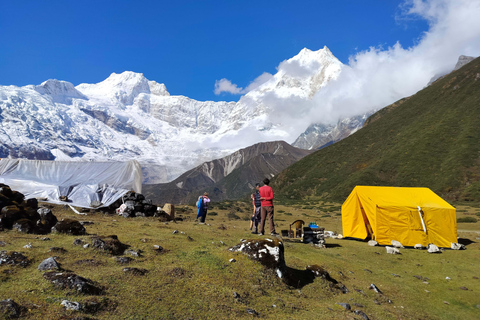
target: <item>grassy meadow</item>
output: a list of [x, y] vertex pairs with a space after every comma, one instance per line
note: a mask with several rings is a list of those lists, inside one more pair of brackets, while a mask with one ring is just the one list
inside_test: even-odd
[[[249, 229], [250, 204], [239, 202], [213, 203], [204, 226], [195, 222], [196, 211], [194, 207], [176, 206], [176, 215], [184, 221], [164, 223], [157, 218], [125, 218], [93, 211], [84, 216], [77, 215], [69, 208], [57, 205], [51, 210], [59, 218], [71, 218], [94, 223], [86, 226], [88, 236], [76, 236], [58, 234], [40, 235], [24, 234], [9, 230], [0, 233], [0, 241], [6, 243], [0, 250], [23, 252], [33, 262], [26, 268], [0, 265], [0, 300], [12, 299], [25, 308], [21, 319], [193, 319], [361, 319], [353, 310], [361, 310], [371, 319], [478, 319], [480, 314], [480, 207], [458, 205], [457, 209], [458, 225], [460, 242], [467, 244], [467, 251], [446, 250], [440, 254], [430, 254], [425, 251], [410, 249], [400, 249], [401, 255], [389, 255], [383, 247], [370, 247], [364, 242], [326, 238], [327, 248], [320, 248], [292, 239], [284, 238], [285, 260], [288, 267], [300, 271], [309, 265], [319, 264], [335, 279], [345, 285], [349, 291], [346, 295], [331, 289], [322, 277], [297, 288], [287, 286], [270, 271], [240, 253], [233, 253], [227, 250], [244, 239], [254, 238]], [[301, 205], [275, 206], [277, 231], [286, 230], [294, 220], [314, 221], [329, 231], [342, 232], [340, 204], [312, 200]], [[42, 277], [43, 272], [36, 270], [40, 262], [54, 255], [62, 268], [94, 281], [105, 288], [105, 294], [98, 296], [80, 295], [72, 291], [58, 289]], [[106, 236], [115, 234], [122, 243], [130, 245], [132, 250], [141, 250], [142, 255], [126, 265], [120, 264], [109, 254], [73, 244], [75, 239], [81, 239], [90, 244], [92, 235]], [[67, 311], [60, 304], [65, 299], [86, 305], [90, 300], [101, 304], [95, 314], [84, 311]], [[134, 267], [149, 270], [144, 276], [125, 274], [123, 267]], [[368, 288], [374, 283], [384, 294], [379, 294]], [[347, 311], [337, 303], [351, 304], [352, 311]], [[154, 250], [154, 245], [160, 245], [164, 249], [160, 254]], [[65, 251], [49, 251], [53, 247], [62, 247]], [[33, 248], [24, 248], [30, 242]]]

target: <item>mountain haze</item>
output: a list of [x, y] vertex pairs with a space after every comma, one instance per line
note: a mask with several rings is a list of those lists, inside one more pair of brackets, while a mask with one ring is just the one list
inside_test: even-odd
[[355, 185], [399, 186], [408, 187], [427, 187], [446, 199], [452, 201], [480, 201], [480, 127], [477, 122], [480, 117], [480, 59], [478, 58], [444, 77], [412, 96], [401, 100], [379, 111], [370, 117], [364, 128], [345, 139], [310, 155], [297, 162], [278, 175], [273, 184], [277, 197], [285, 200], [300, 199], [311, 196], [343, 202]]

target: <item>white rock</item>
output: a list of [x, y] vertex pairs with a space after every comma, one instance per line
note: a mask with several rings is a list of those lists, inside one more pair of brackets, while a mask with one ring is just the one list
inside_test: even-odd
[[377, 246], [378, 244], [378, 242], [374, 240], [369, 240], [368, 243], [369, 246]]
[[404, 247], [400, 242], [395, 240], [391, 240], [391, 244], [396, 248], [404, 248]]
[[451, 249], [456, 250], [464, 250], [466, 249], [465, 245], [457, 243], [451, 243]]
[[422, 244], [415, 244], [414, 248], [417, 249], [423, 250], [426, 249]]
[[396, 248], [388, 246], [384, 247], [386, 248], [386, 252], [390, 254], [400, 254], [399, 250]]
[[433, 244], [429, 244], [427, 247], [428, 252], [431, 253], [441, 253], [440, 249], [437, 246]]

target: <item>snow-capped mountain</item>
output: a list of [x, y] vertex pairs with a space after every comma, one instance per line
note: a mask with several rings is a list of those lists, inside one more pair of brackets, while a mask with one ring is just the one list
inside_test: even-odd
[[362, 128], [364, 123], [369, 116], [373, 114], [373, 111], [362, 115], [343, 119], [338, 121], [335, 125], [313, 124], [308, 127], [306, 131], [299, 136], [292, 145], [298, 148], [306, 149], [310, 150], [322, 148], [332, 144], [345, 138]]
[[137, 159], [142, 164], [147, 183], [168, 182], [184, 172], [206, 161], [223, 157], [239, 149], [258, 142], [282, 139], [297, 131], [301, 133], [308, 124], [299, 130], [275, 117], [271, 112], [279, 101], [285, 101], [286, 107], [293, 101], [307, 100], [338, 76], [343, 66], [326, 47], [317, 51], [303, 50], [296, 56], [281, 63], [276, 74], [263, 84], [246, 94], [237, 102], [197, 101], [184, 96], [173, 96], [169, 94], [164, 84], [146, 79], [143, 74], [131, 72], [115, 73], [100, 83], [74, 85], [66, 81], [49, 80], [39, 85], [30, 85], [22, 87], [10, 86], [0, 86], [0, 157], [60, 160], [92, 160], [99, 161]]

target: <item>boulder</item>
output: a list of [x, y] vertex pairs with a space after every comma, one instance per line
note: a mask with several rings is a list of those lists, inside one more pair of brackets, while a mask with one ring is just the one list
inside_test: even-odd
[[129, 248], [129, 245], [124, 244], [119, 241], [117, 236], [115, 235], [110, 235], [112, 236], [104, 237], [99, 237], [97, 236], [92, 238], [92, 245], [95, 249], [102, 250], [114, 255], [121, 255], [123, 254], [125, 250]]
[[435, 245], [433, 244], [428, 244], [427, 249], [428, 252], [431, 253], [441, 253], [440, 249]]
[[4, 319], [12, 319], [19, 318], [21, 315], [22, 308], [14, 301], [10, 299], [6, 299], [8, 300], [1, 300], [0, 303], [0, 316]]
[[84, 235], [86, 234], [86, 230], [85, 228], [79, 221], [71, 219], [62, 219], [61, 221], [57, 222], [53, 228], [52, 227], [52, 232], [62, 233], [66, 234], [75, 235]]
[[41, 207], [37, 209], [37, 213], [39, 214], [40, 218], [41, 219], [37, 220], [36, 225], [37, 233], [44, 234], [50, 233], [52, 228], [53, 227], [57, 224], [58, 220], [56, 217], [49, 208], [43, 207]]
[[18, 220], [13, 224], [12, 229], [14, 229], [18, 231], [18, 232], [27, 233], [34, 233], [36, 229], [36, 226], [34, 222], [28, 219], [21, 219], [19, 220]]
[[393, 247], [398, 248], [404, 248], [404, 247], [400, 242], [395, 240], [391, 240], [391, 245], [392, 243]]
[[59, 273], [54, 271], [50, 271], [43, 274], [44, 278], [49, 281], [57, 287], [64, 289], [71, 289], [77, 291], [78, 293], [90, 295], [98, 295], [104, 293], [104, 289], [95, 284], [92, 280], [79, 276], [74, 273]]
[[451, 243], [451, 249], [456, 250], [465, 250], [466, 248], [466, 246], [462, 244], [456, 243]]
[[369, 246], [377, 246], [378, 244], [378, 242], [374, 240], [369, 240], [368, 243]]
[[389, 254], [400, 254], [400, 250], [399, 252], [398, 248], [388, 246], [384, 247], [386, 248], [386, 252]]
[[30, 265], [31, 261], [21, 253], [12, 251], [10, 252], [4, 251], [0, 251], [0, 265], [8, 265], [26, 267]]
[[54, 257], [51, 257], [44, 260], [39, 264], [38, 269], [38, 270], [42, 271], [53, 270], [61, 270], [61, 268], [60, 264], [56, 261]]
[[64, 299], [61, 303], [62, 306], [67, 310], [77, 311], [81, 311], [83, 309], [82, 305], [78, 302], [71, 301], [65, 300]]
[[0, 217], [2, 224], [4, 228], [10, 229], [12, 228], [14, 223], [18, 220], [25, 218], [24, 211], [15, 205], [9, 205], [3, 207], [0, 212]]
[[163, 211], [168, 215], [169, 215], [171, 220], [175, 220], [175, 208], [173, 204], [167, 203], [166, 203], [163, 208]]
[[255, 239], [246, 241], [228, 249], [233, 252], [242, 252], [252, 259], [258, 261], [267, 268], [274, 270], [279, 278], [284, 278], [286, 270], [286, 266], [284, 258], [284, 246], [282, 241], [279, 238], [271, 239], [266, 238], [261, 240]]

